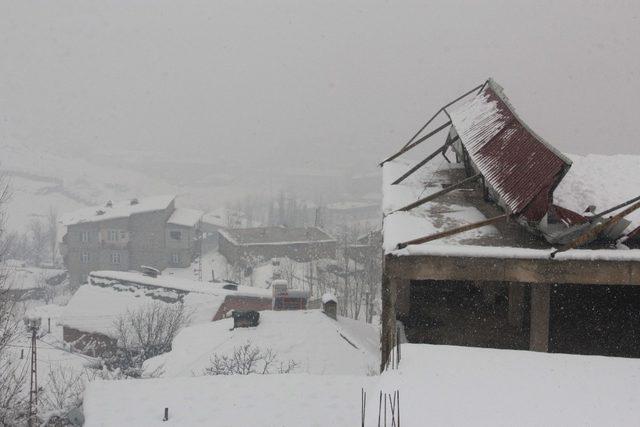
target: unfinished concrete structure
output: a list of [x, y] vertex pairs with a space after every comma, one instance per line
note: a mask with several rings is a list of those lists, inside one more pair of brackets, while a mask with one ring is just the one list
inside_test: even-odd
[[[572, 162], [531, 131], [517, 115], [498, 85], [489, 80], [441, 109], [447, 120], [433, 131], [426, 132], [434, 122], [433, 117], [400, 151], [383, 162], [384, 261], [382, 291], [382, 364], [384, 368], [401, 327], [410, 342], [520, 349], [539, 351], [640, 357], [640, 342], [636, 337], [640, 322], [640, 251], [633, 240], [638, 234], [638, 224], [622, 218], [640, 207], [636, 198], [599, 214], [585, 216], [562, 206], [562, 196], [554, 192], [570, 169]], [[396, 159], [402, 154], [445, 129], [449, 130], [445, 144], [414, 166]], [[451, 148], [453, 158], [435, 162], [430, 161]], [[570, 191], [590, 185], [584, 182], [575, 182]], [[626, 243], [624, 250], [616, 249], [616, 241]], [[611, 217], [605, 215], [625, 207], [622, 212]]]

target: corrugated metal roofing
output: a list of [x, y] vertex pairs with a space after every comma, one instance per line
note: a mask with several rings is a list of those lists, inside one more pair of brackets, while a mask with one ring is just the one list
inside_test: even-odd
[[512, 213], [521, 215], [530, 221], [538, 221], [547, 212], [552, 201], [552, 192], [571, 165], [571, 161], [539, 137], [520, 120], [504, 95], [501, 87], [490, 79], [481, 90], [474, 96], [446, 109], [453, 126], [468, 154], [472, 163], [484, 177], [485, 183], [497, 193], [499, 203], [503, 205]]

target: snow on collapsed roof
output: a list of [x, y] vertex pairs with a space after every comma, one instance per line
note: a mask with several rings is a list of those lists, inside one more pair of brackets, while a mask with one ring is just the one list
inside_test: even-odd
[[81, 286], [68, 303], [61, 318], [61, 323], [66, 326], [86, 332], [99, 333], [109, 336], [114, 335], [114, 321], [127, 312], [156, 302], [166, 304], [182, 301], [191, 316], [190, 323], [207, 322], [211, 321], [226, 297], [230, 295], [270, 298], [272, 293], [267, 290], [239, 286], [237, 291], [223, 289], [222, 285], [160, 276], [156, 278], [148, 277], [139, 273], [123, 272], [100, 271], [91, 273], [90, 282]]
[[379, 331], [377, 327], [366, 323], [340, 317], [336, 321], [330, 318], [319, 310], [305, 310], [301, 311], [261, 311], [260, 322], [257, 327], [233, 329], [233, 319], [225, 319], [191, 326], [182, 330], [173, 341], [171, 351], [146, 361], [144, 367], [146, 373], [157, 372], [159, 368], [168, 377], [201, 375], [206, 367], [210, 366], [210, 360], [213, 354], [224, 355], [231, 355], [236, 348], [248, 343], [263, 350], [271, 349], [276, 355], [277, 361], [285, 363], [292, 359], [298, 366], [294, 369], [294, 373], [365, 375], [379, 366]]
[[213, 419], [220, 425], [349, 426], [360, 425], [360, 389], [367, 391], [366, 425], [377, 425], [379, 392], [391, 393], [400, 390], [402, 425], [476, 425], [480, 426], [543, 425], [575, 426], [592, 425], [636, 425], [640, 412], [640, 359], [540, 353], [535, 352], [432, 345], [403, 344], [399, 370], [388, 370], [380, 376], [286, 374], [280, 375], [215, 376], [137, 380], [97, 381], [90, 383], [85, 394], [83, 408], [87, 426], [122, 425], [164, 426], [162, 409], [169, 406], [169, 422], [178, 425], [210, 425]]
[[333, 294], [329, 293], [326, 293], [322, 295], [322, 303], [325, 304], [331, 301], [333, 302], [337, 302], [337, 300], [335, 296]]
[[74, 225], [82, 223], [95, 222], [123, 218], [127, 218], [132, 215], [137, 214], [158, 211], [166, 209], [175, 199], [175, 195], [165, 195], [161, 196], [156, 196], [140, 199], [132, 199], [124, 201], [112, 202], [111, 206], [107, 206], [108, 202], [102, 205], [80, 209], [76, 211], [63, 214], [61, 222], [66, 226]]
[[195, 227], [204, 215], [204, 212], [199, 210], [187, 208], [177, 208], [173, 213], [167, 222], [169, 224], [187, 227]]
[[[451, 184], [451, 173], [462, 167], [462, 164], [440, 164], [434, 161], [424, 166], [400, 184], [392, 185], [393, 181], [404, 173], [412, 164], [399, 160], [395, 160], [383, 164], [383, 248], [387, 254], [416, 256], [423, 255], [547, 259], [552, 251], [550, 245], [541, 240], [541, 247], [535, 248], [515, 244], [519, 242], [502, 234], [495, 226], [488, 226], [417, 245], [412, 245], [400, 250], [396, 249], [398, 243], [440, 232], [485, 219], [485, 215], [472, 205], [470, 195], [478, 190], [458, 190], [406, 212], [393, 212], [399, 208], [442, 189], [443, 185]], [[640, 156], [608, 156], [592, 155], [584, 156], [570, 155], [573, 161], [573, 167], [556, 191], [557, 197], [554, 202], [580, 212], [584, 210], [583, 204], [595, 204], [602, 210], [629, 199], [640, 192], [640, 174], [635, 172], [640, 164]], [[640, 260], [640, 249], [623, 250], [617, 249], [575, 249], [555, 255], [557, 260]], [[628, 218], [633, 220], [629, 230], [640, 223], [640, 212], [636, 212]]]

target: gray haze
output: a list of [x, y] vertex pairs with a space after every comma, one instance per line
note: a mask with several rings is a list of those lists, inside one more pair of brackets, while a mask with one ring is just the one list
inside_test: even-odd
[[285, 1], [57, 1], [1, 0], [0, 7], [0, 140], [86, 155], [101, 151], [153, 150], [219, 164], [222, 169], [242, 165], [259, 168], [290, 166], [316, 168], [369, 167], [405, 142], [433, 111], [455, 96], [491, 76], [499, 82], [530, 126], [562, 151], [578, 153], [640, 153], [636, 128], [640, 110], [640, 2], [530, 1], [319, 2]]

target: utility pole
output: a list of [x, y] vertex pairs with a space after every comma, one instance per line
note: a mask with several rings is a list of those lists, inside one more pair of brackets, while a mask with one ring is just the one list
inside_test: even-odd
[[33, 427], [37, 426], [37, 405], [38, 397], [37, 374], [37, 348], [36, 344], [37, 332], [41, 324], [41, 318], [25, 318], [25, 324], [31, 333], [31, 364], [30, 387], [29, 421], [29, 426]]

